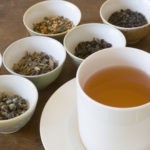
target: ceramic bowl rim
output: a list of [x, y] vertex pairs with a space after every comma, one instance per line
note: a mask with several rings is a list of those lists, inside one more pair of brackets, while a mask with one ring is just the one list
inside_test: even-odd
[[0, 69], [2, 65], [2, 56], [0, 52]]

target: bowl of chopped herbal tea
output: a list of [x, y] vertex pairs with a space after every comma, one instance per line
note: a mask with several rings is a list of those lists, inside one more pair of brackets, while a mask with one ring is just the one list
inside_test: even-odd
[[27, 37], [14, 42], [5, 50], [3, 57], [3, 63], [5, 67], [10, 73], [24, 77], [25, 77], [31, 80], [36, 85], [38, 89], [42, 89], [46, 87], [56, 79], [59, 75], [60, 74], [63, 67], [64, 62], [66, 58], [66, 52], [62, 44], [56, 40], [48, 37], [38, 36], [30, 36], [32, 37]]
[[150, 14], [149, 16], [150, 8], [150, 1], [148, 0], [106, 0], [108, 1], [104, 2], [100, 9], [100, 15], [103, 22], [116, 28], [123, 32], [126, 38], [128, 43], [135, 43], [139, 41], [143, 38], [148, 34], [150, 33]]
[[68, 54], [72, 59], [76, 66], [79, 66], [82, 61], [87, 57], [97, 51], [105, 48], [114, 47], [125, 47], [126, 45], [126, 40], [123, 34], [118, 30], [112, 27], [105, 24], [95, 23], [87, 23], [89, 24], [84, 24], [77, 27], [73, 29], [68, 33], [66, 35], [64, 39], [64, 45], [66, 50]]
[[81, 15], [81, 13], [78, 7], [71, 3], [66, 1], [54, 0], [49, 0], [51, 1], [46, 1], [40, 2], [30, 7], [24, 14], [23, 18], [23, 22], [30, 35], [36, 35], [49, 36], [59, 40], [62, 40], [64, 36], [68, 31], [76, 26], [80, 23]]
[[25, 126], [32, 116], [35, 110], [38, 99], [38, 93], [37, 89], [33, 83], [27, 79], [14, 75], [1, 75], [0, 78], [0, 133], [7, 134], [15, 132], [19, 130], [24, 126]]

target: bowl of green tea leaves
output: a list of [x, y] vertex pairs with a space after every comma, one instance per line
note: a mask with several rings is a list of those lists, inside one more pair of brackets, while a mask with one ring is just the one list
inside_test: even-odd
[[39, 36], [30, 36], [32, 37], [27, 37], [16, 41], [9, 46], [5, 51], [3, 57], [3, 63], [6, 69], [12, 74], [18, 75], [29, 79], [36, 85], [38, 89], [42, 89], [46, 87], [56, 79], [59, 75], [60, 74], [63, 67], [64, 62], [66, 58], [66, 53], [64, 48], [62, 44], [58, 41], [49, 37]]

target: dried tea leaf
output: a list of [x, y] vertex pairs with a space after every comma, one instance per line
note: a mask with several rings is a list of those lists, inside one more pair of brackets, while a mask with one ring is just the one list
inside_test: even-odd
[[144, 15], [138, 12], [130, 10], [131, 9], [122, 9], [119, 11], [114, 12], [109, 18], [108, 21], [109, 22], [117, 26], [129, 28], [136, 27], [144, 25], [148, 23]]
[[52, 58], [54, 57], [50, 56], [43, 52], [37, 53], [39, 52], [35, 52], [31, 54], [27, 52], [26, 55], [19, 60], [18, 63], [14, 64], [12, 68], [14, 72], [19, 73], [17, 74], [28, 75], [37, 75], [41, 74], [46, 73], [56, 68], [57, 66], [57, 62]]
[[28, 104], [27, 100], [23, 99], [21, 96], [17, 95], [9, 95], [5, 93], [0, 93], [0, 120], [5, 120], [13, 118], [18, 116], [22, 114], [27, 111], [29, 107]]
[[101, 39], [93, 38], [93, 40], [91, 41], [80, 42], [75, 49], [75, 56], [76, 56], [83, 59], [87, 57], [93, 53], [102, 49], [112, 47], [112, 46], [111, 44], [106, 42], [105, 40]]
[[52, 17], [45, 17], [43, 18], [45, 19], [40, 22], [33, 24], [33, 30], [40, 33], [47, 34], [55, 34], [60, 33], [66, 31], [70, 29], [74, 26], [72, 21], [69, 20], [69, 19], [62, 16], [56, 16]]

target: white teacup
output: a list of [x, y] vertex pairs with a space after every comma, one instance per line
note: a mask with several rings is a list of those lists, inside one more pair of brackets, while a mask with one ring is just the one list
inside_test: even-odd
[[88, 78], [93, 74], [98, 71], [107, 67], [116, 66], [128, 66], [136, 68], [141, 70], [150, 75], [150, 54], [141, 50], [133, 48], [126, 47], [124, 48], [111, 48], [99, 51], [91, 55], [86, 59], [83, 62], [79, 67], [77, 73], [77, 104], [78, 118], [79, 130], [81, 138], [87, 150], [150, 150], [150, 102], [143, 105], [135, 107], [123, 108], [112, 107], [101, 104], [88, 97], [84, 91], [83, 92], [83, 87]]

